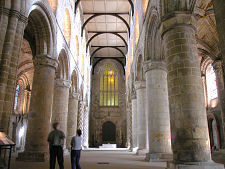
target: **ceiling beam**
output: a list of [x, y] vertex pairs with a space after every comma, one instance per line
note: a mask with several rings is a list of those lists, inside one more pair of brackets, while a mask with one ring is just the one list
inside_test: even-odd
[[125, 76], [125, 70], [124, 66], [125, 66], [121, 60], [120, 59], [122, 58], [116, 57], [101, 57], [103, 58], [98, 58], [99, 60], [95, 63], [94, 64], [92, 67], [92, 74], [94, 74], [94, 71], [97, 64], [101, 61], [106, 59], [110, 59], [115, 60], [120, 63], [123, 69], [123, 70]]
[[119, 47], [126, 47], [124, 46], [91, 46], [93, 47], [97, 47], [97, 50], [96, 48], [92, 54], [91, 55], [91, 59], [96, 53], [97, 52], [102, 49], [106, 48], [110, 48], [115, 49], [120, 52], [123, 56], [125, 58], [126, 58], [125, 54], [123, 52]]
[[81, 32], [81, 36], [83, 36], [83, 32], [85, 27], [88, 23], [90, 21], [96, 17], [105, 15], [108, 16], [113, 16], [119, 18], [121, 21], [122, 19], [122, 21], [126, 26], [130, 37], [130, 27], [129, 25], [123, 17], [121, 17], [119, 13], [92, 13], [92, 16], [91, 16], [86, 20], [82, 26]]
[[88, 41], [86, 45], [86, 50], [87, 50], [90, 43], [94, 38], [102, 34], [112, 34], [120, 38], [124, 43], [127, 49], [128, 49], [128, 46], [126, 41], [119, 33], [115, 32], [96, 32], [98, 33], [94, 33], [96, 34], [92, 36]]
[[94, 47], [92, 48], [97, 47], [109, 47], [114, 48], [114, 47], [118, 48], [122, 48], [127, 46], [110, 46], [106, 45], [102, 46], [98, 45], [93, 45], [90, 47]]
[[[128, 0], [128, 1], [130, 4], [132, 12], [132, 17], [134, 14], [134, 5], [132, 1], [133, 0]], [[81, 0], [77, 0], [75, 3], [75, 11], [74, 11], [76, 15], [76, 13], [77, 9]]]
[[128, 33], [125, 31], [88, 31], [88, 33]]

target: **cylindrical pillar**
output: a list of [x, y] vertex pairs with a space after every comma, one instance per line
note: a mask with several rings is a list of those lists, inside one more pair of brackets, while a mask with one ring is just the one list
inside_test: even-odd
[[137, 120], [137, 102], [136, 93], [133, 93], [131, 97], [132, 103], [132, 146], [134, 149], [138, 147], [137, 142], [137, 125], [138, 127]]
[[1, 21], [0, 28], [1, 33], [0, 40], [0, 60], [1, 64], [0, 69], [0, 130], [6, 133], [9, 131], [10, 115], [13, 108], [13, 103], [16, 84], [16, 74], [20, 49], [25, 26], [27, 21], [27, 19], [21, 11], [24, 6], [23, 6], [21, 1], [17, 1], [12, 5], [10, 10], [10, 3], [0, 4]]
[[60, 79], [56, 79], [55, 82], [54, 94], [53, 105], [52, 121], [52, 125], [55, 122], [59, 122], [60, 124], [60, 128], [67, 136], [67, 123], [68, 109], [69, 93], [69, 89], [71, 85], [71, 82], [67, 80]]
[[211, 156], [207, 121], [204, 96], [202, 83], [198, 53], [197, 52], [197, 46], [195, 37], [196, 27], [196, 21], [194, 16], [186, 14], [177, 15], [166, 20], [162, 24], [162, 33], [165, 46], [165, 56], [167, 60], [168, 78], [168, 85], [170, 109], [171, 131], [173, 154], [174, 163], [201, 162], [207, 162], [211, 160]]
[[50, 131], [52, 112], [54, 86], [55, 70], [57, 66], [57, 60], [53, 59], [48, 56], [36, 56], [34, 62], [34, 69], [33, 84], [31, 96], [30, 110], [29, 111], [28, 126], [26, 138], [25, 153], [20, 153], [18, 159], [32, 161], [45, 161], [47, 157], [48, 151], [48, 145], [47, 138]]
[[77, 125], [78, 110], [78, 106], [79, 94], [77, 93], [70, 93], [69, 100], [68, 108], [68, 112], [67, 129], [67, 146], [68, 150], [71, 146], [70, 147], [70, 142], [72, 138], [72, 137], [76, 135]]
[[151, 161], [158, 161], [167, 160], [172, 157], [171, 145], [170, 132], [170, 128], [169, 105], [168, 95], [167, 78], [167, 73], [166, 64], [161, 61], [149, 61], [144, 63], [144, 68], [146, 75], [146, 94], [148, 121], [148, 125], [149, 147], [149, 153], [146, 158]]
[[146, 82], [144, 81], [137, 81], [135, 82], [135, 86], [137, 97], [137, 139], [138, 149], [137, 154], [143, 154], [147, 153], [147, 142], [146, 144], [147, 135], [146, 114], [145, 109], [146, 91]]
[[216, 75], [216, 81], [217, 85], [218, 93], [219, 104], [221, 109], [221, 113], [223, 128], [223, 137], [221, 141], [222, 147], [223, 148], [225, 148], [225, 90], [224, 81], [223, 70], [222, 66], [223, 68], [222, 61], [220, 60], [215, 60], [212, 65], [215, 71]]
[[83, 146], [86, 148], [88, 148], [89, 144], [88, 143], [88, 139], [89, 133], [88, 135], [89, 131], [89, 110], [87, 106], [85, 106], [84, 110], [83, 114], [84, 112], [83, 117]]

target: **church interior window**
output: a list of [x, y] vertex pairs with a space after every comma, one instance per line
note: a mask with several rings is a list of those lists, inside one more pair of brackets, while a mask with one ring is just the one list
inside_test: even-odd
[[18, 83], [17, 85], [15, 95], [14, 108], [15, 111], [17, 108], [18, 102], [19, 92], [20, 88]]
[[110, 65], [106, 65], [103, 72], [101, 73], [100, 80], [100, 106], [118, 106], [118, 75], [117, 71], [115, 71], [114, 67], [113, 67]]
[[218, 96], [217, 90], [216, 77], [215, 72], [212, 66], [210, 65], [208, 69], [206, 71], [206, 81], [207, 89], [208, 101], [210, 101], [217, 98]]

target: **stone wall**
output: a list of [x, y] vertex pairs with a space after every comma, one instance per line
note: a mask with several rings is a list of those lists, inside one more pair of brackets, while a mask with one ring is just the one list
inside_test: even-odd
[[[126, 134], [127, 130], [126, 121], [126, 116], [125, 89], [125, 77], [124, 75], [122, 66], [117, 62], [113, 60], [106, 60], [99, 62], [95, 68], [95, 72], [92, 76], [92, 80], [91, 85], [92, 83], [91, 94], [91, 108], [90, 115], [89, 142], [90, 146], [98, 146], [102, 144], [102, 127], [103, 123], [109, 121], [113, 122], [116, 126], [116, 143], [118, 147], [124, 147], [126, 142]], [[119, 106], [111, 107], [103, 107], [99, 106], [99, 99], [100, 74], [102, 70], [103, 72], [105, 64], [110, 64], [114, 66], [118, 72], [119, 100]]]

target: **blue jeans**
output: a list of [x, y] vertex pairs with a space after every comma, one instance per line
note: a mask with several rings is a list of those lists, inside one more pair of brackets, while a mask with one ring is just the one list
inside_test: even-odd
[[71, 153], [71, 163], [72, 169], [81, 169], [79, 162], [80, 158], [81, 150], [72, 150]]

